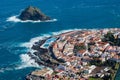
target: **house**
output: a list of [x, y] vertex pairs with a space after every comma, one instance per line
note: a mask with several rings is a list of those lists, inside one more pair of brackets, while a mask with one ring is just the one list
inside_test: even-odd
[[66, 66], [60, 64], [56, 69], [59, 70], [64, 70], [62, 71], [66, 70]]
[[33, 71], [31, 74], [37, 76], [44, 76], [49, 74], [50, 76], [53, 72], [53, 70], [48, 68], [43, 68], [45, 69]]
[[80, 50], [77, 52], [77, 56], [80, 57], [84, 56], [84, 55], [86, 51], [87, 50]]

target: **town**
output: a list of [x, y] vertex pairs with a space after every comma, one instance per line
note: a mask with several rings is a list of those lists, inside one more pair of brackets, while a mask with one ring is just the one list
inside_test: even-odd
[[31, 74], [37, 76], [41, 77], [41, 79], [46, 80], [114, 80], [116, 74], [119, 67], [120, 59], [120, 29], [103, 29], [99, 30], [79, 30], [71, 31], [58, 35], [51, 37], [54, 38], [54, 41], [50, 43], [50, 44], [47, 48], [50, 46], [52, 47], [52, 51], [57, 59], [59, 59], [63, 61], [63, 63], [58, 65], [59, 66], [55, 66], [52, 69], [46, 66], [46, 67], [41, 70], [37, 70], [32, 72]]

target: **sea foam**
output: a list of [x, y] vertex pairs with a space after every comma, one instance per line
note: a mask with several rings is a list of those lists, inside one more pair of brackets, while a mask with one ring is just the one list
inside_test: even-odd
[[19, 19], [18, 16], [19, 15], [14, 15], [16, 16], [12, 16], [6, 19], [8, 20], [5, 21], [16, 22], [26, 23], [29, 22], [33, 23], [46, 22], [54, 22], [58, 20], [56, 19], [49, 20], [43, 21], [38, 20], [36, 21], [30, 20], [26, 20], [24, 21]]
[[4, 73], [6, 71], [11, 71], [15, 69], [11, 67], [5, 67], [7, 68], [2, 68], [0, 69], [0, 73]]
[[43, 34], [43, 35], [30, 39], [30, 41], [29, 42], [25, 42], [20, 44], [20, 47], [25, 47], [31, 49], [35, 42], [37, 42], [42, 39], [46, 37], [50, 37], [50, 35], [48, 34]]
[[15, 68], [16, 69], [22, 69], [28, 67], [35, 67], [40, 68], [40, 66], [36, 63], [34, 59], [30, 59], [32, 58], [27, 54], [21, 54], [20, 56], [21, 62], [22, 63]]

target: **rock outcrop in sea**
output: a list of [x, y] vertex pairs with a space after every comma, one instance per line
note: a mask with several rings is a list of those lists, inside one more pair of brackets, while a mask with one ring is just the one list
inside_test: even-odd
[[23, 10], [19, 16], [19, 19], [26, 21], [24, 20], [30, 20], [37, 21], [38, 20], [43, 21], [50, 20], [50, 17], [46, 16], [45, 14], [41, 12], [41, 10], [35, 7], [31, 6], [28, 7], [24, 10]]

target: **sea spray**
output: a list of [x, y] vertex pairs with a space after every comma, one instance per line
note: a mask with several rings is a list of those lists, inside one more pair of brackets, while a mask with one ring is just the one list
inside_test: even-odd
[[50, 35], [48, 34], [44, 34], [41, 36], [35, 37], [31, 39], [30, 40], [29, 42], [25, 42], [20, 44], [21, 47], [25, 47], [31, 49], [35, 42], [39, 42], [37, 41], [41, 40], [46, 37], [50, 37]]
[[6, 19], [8, 20], [5, 21], [14, 22], [18, 22], [25, 23], [29, 22], [33, 23], [46, 22], [53, 22], [57, 21], [57, 19], [53, 19], [44, 21], [37, 20], [37, 21], [30, 20], [26, 20], [24, 21], [19, 19], [18, 16], [19, 15], [14, 15], [16, 16], [12, 16]]
[[40, 66], [36, 63], [34, 59], [30, 59], [32, 58], [27, 54], [22, 54], [20, 55], [21, 61], [21, 65], [15, 68], [18, 69], [22, 69], [28, 67], [35, 67], [39, 68]]

